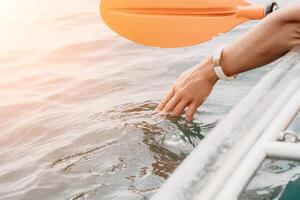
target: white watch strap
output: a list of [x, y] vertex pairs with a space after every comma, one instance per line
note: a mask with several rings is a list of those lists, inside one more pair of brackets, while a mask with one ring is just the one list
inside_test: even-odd
[[226, 75], [225, 74], [220, 64], [220, 62], [222, 55], [223, 50], [225, 46], [226, 45], [221, 45], [223, 46], [219, 46], [214, 52], [213, 56], [213, 60], [214, 70], [218, 78], [222, 80], [228, 81], [232, 80], [236, 78], [236, 76], [232, 76], [230, 77]]

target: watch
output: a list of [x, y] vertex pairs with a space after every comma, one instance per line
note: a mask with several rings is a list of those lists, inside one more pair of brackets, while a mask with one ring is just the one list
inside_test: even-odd
[[226, 45], [221, 45], [223, 46], [220, 46], [214, 51], [213, 56], [213, 64], [214, 70], [216, 74], [219, 79], [227, 81], [233, 80], [237, 77], [235, 76], [227, 76], [224, 72], [220, 63], [222, 55], [223, 50], [225, 46]]

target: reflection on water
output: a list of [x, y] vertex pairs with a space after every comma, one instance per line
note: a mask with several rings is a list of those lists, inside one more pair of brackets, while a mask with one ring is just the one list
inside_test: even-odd
[[94, 199], [116, 199], [120, 198], [141, 199], [141, 197], [149, 197], [157, 190], [159, 186], [174, 170], [177, 166], [203, 137], [201, 134], [201, 127], [213, 127], [215, 124], [188, 123], [182, 118], [171, 119], [163, 118], [154, 111], [157, 105], [156, 103], [148, 102], [144, 102], [139, 104], [126, 104], [117, 106], [104, 113], [94, 116], [94, 120], [101, 121], [101, 123], [111, 123], [116, 125], [104, 131], [110, 134], [117, 133], [119, 138], [106, 141], [106, 143], [78, 153], [62, 157], [52, 163], [51, 168], [58, 169], [67, 177], [72, 177], [77, 176], [84, 177], [89, 180], [93, 179], [95, 186], [90, 185], [88, 189], [76, 194], [72, 199], [79, 199], [85, 197], [90, 196]]
[[265, 73], [265, 69], [242, 75], [233, 83], [220, 83], [208, 101], [198, 112], [194, 123], [187, 123], [183, 117], [175, 118], [160, 116], [154, 110], [158, 102], [181, 72], [193, 66], [220, 44], [225, 43], [237, 37], [254, 23], [246, 24], [225, 35], [208, 43], [188, 48], [170, 49], [151, 48], [134, 44], [117, 36], [105, 26], [99, 17], [97, 0], [57, 1], [43, 0], [0, 0], [0, 23], [1, 27], [0, 50], [0, 199], [56, 199], [99, 199], [103, 200], [124, 199], [148, 199], [181, 162], [216, 124], [247, 92], [256, 81]]
[[260, 200], [271, 200], [275, 199], [286, 200], [295, 200], [300, 198], [299, 190], [300, 178], [300, 162], [294, 161], [287, 161], [272, 159], [266, 159], [262, 164], [260, 168], [256, 173], [254, 177], [246, 188], [244, 192], [240, 195], [239, 200], [251, 200], [255, 199]]
[[[183, 117], [175, 118], [161, 116], [154, 111], [158, 101], [181, 72], [198, 62], [205, 54], [197, 47], [182, 49], [165, 49], [149, 48], [131, 43], [116, 36], [104, 26], [98, 15], [98, 0], [86, 1], [48, 1], [28, 0], [25, 7], [20, 1], [17, 8], [23, 10], [10, 19], [6, 18], [5, 24], [9, 24], [2, 32], [0, 53], [0, 133], [0, 199], [110, 199], [141, 199], [150, 197], [194, 147], [216, 124], [232, 105], [226, 105], [213, 101], [209, 103], [220, 109], [213, 110], [207, 105], [199, 112], [194, 123], [187, 123]], [[232, 98], [235, 103], [239, 98]], [[11, 9], [6, 12], [15, 12]], [[1, 24], [5, 18], [1, 18]]]

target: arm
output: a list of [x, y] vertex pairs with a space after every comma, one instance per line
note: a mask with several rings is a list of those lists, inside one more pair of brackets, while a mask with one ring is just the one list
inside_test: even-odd
[[[250, 70], [271, 62], [277, 59], [285, 54], [294, 47], [300, 45], [300, 4], [298, 3], [271, 14], [260, 22], [258, 25], [249, 31], [239, 39], [225, 47], [222, 56], [221, 65], [225, 74], [229, 76]], [[186, 119], [191, 121], [197, 108], [205, 101], [217, 81], [217, 78], [213, 69], [212, 57], [208, 57], [199, 64], [187, 71], [183, 73], [175, 83], [166, 96], [161, 101], [157, 109], [166, 113], [170, 113], [176, 116], [180, 115], [187, 106]]]

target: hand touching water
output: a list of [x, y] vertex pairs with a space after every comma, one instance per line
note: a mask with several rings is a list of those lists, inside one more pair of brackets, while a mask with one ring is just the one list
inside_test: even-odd
[[[221, 65], [223, 70], [227, 76], [230, 76], [256, 68], [273, 61], [280, 57], [296, 46], [300, 45], [300, 3], [297, 2], [292, 4], [269, 15], [262, 20], [258, 25], [251, 29], [239, 39], [228, 45], [225, 48], [222, 55]], [[186, 114], [186, 119], [191, 121], [197, 108], [206, 100], [217, 80], [217, 78], [213, 68], [212, 58], [208, 58], [202, 62], [202, 63], [183, 73], [160, 103], [157, 109], [163, 112], [173, 114], [175, 117], [179, 115], [188, 107]]]
[[198, 107], [204, 102], [211, 92], [217, 80], [217, 77], [213, 69], [213, 64], [211, 58], [207, 58], [201, 63], [188, 70], [181, 74], [181, 75], [164, 98], [161, 101], [157, 109], [165, 113], [169, 113], [174, 116], [178, 116], [188, 107], [186, 114], [186, 119], [191, 122], [195, 113]]

